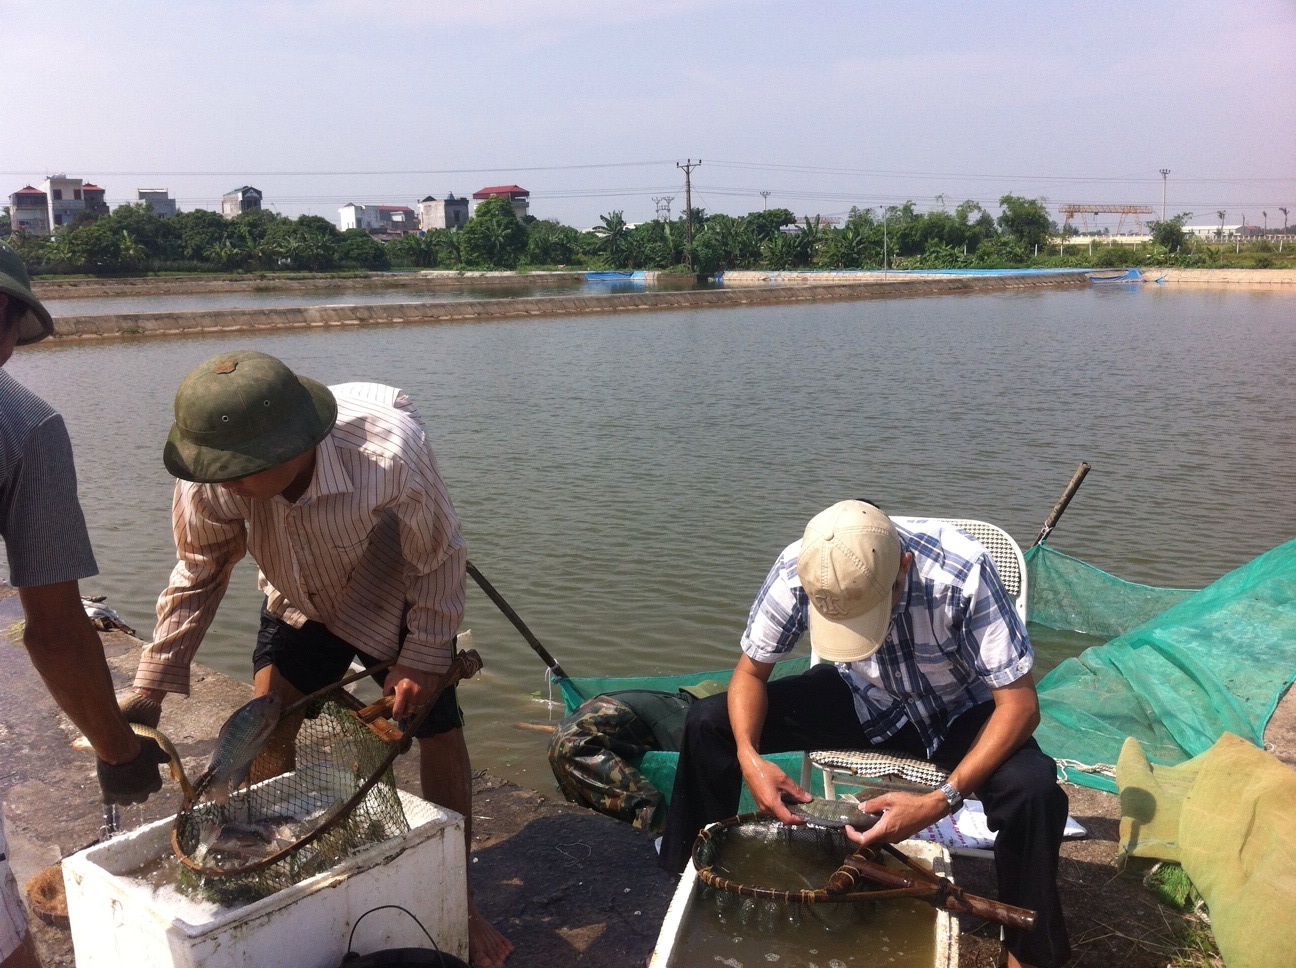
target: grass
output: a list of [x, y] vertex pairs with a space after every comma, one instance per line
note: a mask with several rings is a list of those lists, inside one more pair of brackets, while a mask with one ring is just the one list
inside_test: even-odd
[[1194, 918], [1185, 921], [1180, 941], [1181, 949], [1173, 954], [1167, 964], [1167, 968], [1224, 968], [1224, 963], [1216, 946], [1208, 925]]
[[1167, 963], [1168, 968], [1222, 968], [1223, 963], [1204, 913], [1204, 901], [1181, 866], [1173, 863], [1157, 863], [1150, 868], [1143, 879], [1144, 886], [1162, 903], [1183, 914], [1176, 950]]

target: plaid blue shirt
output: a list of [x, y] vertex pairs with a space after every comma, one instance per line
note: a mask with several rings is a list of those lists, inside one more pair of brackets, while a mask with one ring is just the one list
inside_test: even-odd
[[[991, 698], [990, 689], [1007, 686], [1031, 670], [1035, 656], [1023, 624], [984, 547], [953, 527], [933, 521], [897, 528], [904, 548], [915, 556], [883, 646], [872, 656], [860, 662], [836, 664], [841, 675], [852, 690], [857, 714], [875, 744], [886, 740], [912, 721], [931, 755], [947, 737], [949, 724], [966, 710]], [[770, 663], [787, 658], [808, 627], [808, 599], [797, 574], [800, 540], [788, 546], [771, 569], [752, 607], [740, 647], [755, 662]]]

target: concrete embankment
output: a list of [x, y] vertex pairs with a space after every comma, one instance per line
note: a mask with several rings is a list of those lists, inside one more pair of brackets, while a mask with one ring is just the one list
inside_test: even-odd
[[1147, 268], [1142, 270], [1146, 280], [1174, 284], [1201, 286], [1290, 289], [1296, 286], [1296, 270], [1284, 269], [1170, 269]]
[[1020, 276], [972, 277], [926, 276], [917, 278], [874, 276], [867, 279], [821, 285], [745, 285], [720, 289], [553, 296], [410, 303], [360, 304], [354, 305], [69, 316], [55, 317], [55, 337], [69, 339], [309, 328], [465, 321], [678, 309], [733, 307], [825, 300], [851, 300], [903, 296], [928, 296], [1032, 288], [1062, 288], [1088, 285], [1081, 273]]
[[[575, 271], [539, 271], [535, 272], [423, 270], [349, 275], [312, 274], [295, 276], [280, 274], [238, 274], [47, 279], [39, 276], [33, 280], [34, 293], [43, 299], [106, 298], [129, 296], [188, 295], [209, 293], [258, 292], [365, 291], [407, 289], [414, 291], [452, 290], [457, 287], [490, 287], [559, 285], [583, 282], [586, 273]], [[659, 278], [689, 278], [656, 273]]]

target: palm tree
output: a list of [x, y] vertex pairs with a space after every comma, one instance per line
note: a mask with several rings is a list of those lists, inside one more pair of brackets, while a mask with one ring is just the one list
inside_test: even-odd
[[1284, 233], [1286, 233], [1288, 224], [1287, 219], [1288, 213], [1288, 209], [1284, 207], [1280, 207], [1279, 210], [1283, 213], [1284, 217]]
[[600, 240], [599, 248], [606, 254], [609, 264], [614, 268], [623, 268], [622, 259], [628, 229], [623, 216], [623, 211], [618, 210], [605, 215], [601, 216], [601, 224], [593, 229], [594, 233]]
[[1263, 222], [1264, 230], [1265, 234], [1267, 234], [1267, 211], [1262, 211]]

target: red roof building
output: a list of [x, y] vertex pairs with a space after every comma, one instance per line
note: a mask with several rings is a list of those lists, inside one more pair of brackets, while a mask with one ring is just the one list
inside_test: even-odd
[[483, 201], [491, 197], [502, 196], [509, 199], [520, 222], [528, 215], [529, 199], [529, 191], [516, 185], [504, 185], [483, 188], [473, 194], [474, 210]]

